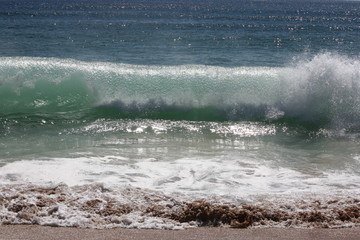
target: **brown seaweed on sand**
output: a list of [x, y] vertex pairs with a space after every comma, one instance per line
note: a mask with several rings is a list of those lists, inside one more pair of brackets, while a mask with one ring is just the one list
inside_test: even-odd
[[163, 207], [151, 207], [147, 209], [146, 213], [155, 216], [169, 218], [181, 222], [188, 222], [195, 221], [201, 226], [213, 226], [228, 225], [234, 228], [246, 228], [252, 226], [271, 226], [280, 225], [284, 227], [296, 226], [323, 227], [336, 226], [336, 223], [360, 223], [360, 205], [354, 205], [342, 209], [335, 207], [329, 209], [325, 207], [325, 211], [318, 211], [316, 205], [297, 206], [303, 210], [288, 209], [287, 211], [277, 208], [265, 207], [245, 204], [236, 206], [234, 205], [219, 205], [210, 203], [202, 200], [185, 203], [180, 207], [171, 211]]
[[[312, 198], [290, 201], [259, 201], [255, 204], [234, 203], [226, 203], [221, 201], [205, 200], [186, 201], [167, 196], [159, 193], [130, 188], [114, 193], [110, 191], [105, 191], [103, 187], [96, 185], [90, 185], [86, 187], [70, 188], [66, 186], [60, 186], [52, 188], [35, 187], [27, 189], [5, 188], [0, 194], [0, 224], [34, 224], [68, 226], [94, 227], [98, 228], [109, 227], [140, 226], [132, 223], [140, 223], [150, 217], [156, 218], [160, 221], [179, 225], [188, 223], [194, 226], [229, 226], [235, 228], [262, 227], [347, 227], [360, 225], [360, 201], [350, 197], [321, 200]], [[84, 220], [82, 225], [78, 225], [77, 216]], [[70, 219], [75, 216], [74, 220]]]

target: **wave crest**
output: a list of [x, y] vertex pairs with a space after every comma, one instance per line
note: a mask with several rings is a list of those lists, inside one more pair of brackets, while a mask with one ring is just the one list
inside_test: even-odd
[[143, 66], [111, 63], [83, 62], [66, 59], [34, 58], [0, 58], [0, 95], [1, 115], [17, 113], [61, 113], [74, 117], [73, 113], [82, 112], [81, 117], [95, 117], [144, 118], [177, 120], [236, 121], [242, 120], [291, 122], [307, 126], [354, 129], [359, 127], [358, 119], [360, 115], [360, 60], [329, 53], [321, 53], [309, 59], [296, 61], [292, 66], [279, 68], [261, 67], [234, 67], [230, 68], [211, 66], [192, 65], [182, 66]]
[[356, 120], [360, 117], [360, 61], [357, 59], [351, 59], [344, 56], [328, 53], [320, 54], [309, 60], [300, 61], [293, 67], [284, 69], [281, 77], [284, 83], [279, 107], [286, 113], [284, 117], [294, 118], [297, 122], [316, 123], [320, 126], [325, 125], [332, 128], [358, 128], [360, 123]]

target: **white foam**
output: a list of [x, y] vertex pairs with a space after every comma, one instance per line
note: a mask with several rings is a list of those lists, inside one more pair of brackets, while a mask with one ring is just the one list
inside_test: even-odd
[[29, 183], [38, 184], [55, 184], [64, 183], [71, 186], [93, 183], [103, 183], [107, 186], [117, 187], [127, 185], [170, 193], [185, 193], [195, 195], [224, 195], [245, 197], [250, 195], [280, 193], [313, 192], [323, 192], [341, 189], [356, 189], [360, 187], [360, 177], [354, 173], [338, 171], [312, 172], [306, 173], [278, 166], [277, 162], [263, 160], [255, 162], [250, 158], [242, 158], [228, 156], [220, 158], [208, 156], [204, 157], [186, 157], [170, 160], [161, 160], [154, 158], [147, 158], [131, 159], [119, 156], [107, 156], [103, 157], [81, 157], [15, 161], [0, 168], [0, 180], [3, 185], [12, 183], [21, 184]]
[[[150, 214], [146, 214], [147, 209], [156, 203], [159, 206], [171, 206], [175, 200], [162, 194], [145, 190], [141, 190], [133, 188], [117, 188], [112, 190], [104, 188], [102, 185], [97, 184], [85, 185], [71, 188], [65, 185], [51, 185], [53, 186], [24, 184], [22, 185], [10, 185], [9, 189], [5, 186], [1, 186], [2, 197], [10, 201], [6, 205], [0, 204], [0, 224], [4, 223], [11, 224], [35, 224], [51, 226], [76, 227], [85, 228], [111, 228], [115, 227], [132, 228], [178, 229], [182, 229], [192, 227], [190, 223], [181, 223], [168, 218], [155, 217]], [[118, 210], [122, 208], [126, 209], [123, 212]], [[21, 191], [21, 197], [18, 195]]]

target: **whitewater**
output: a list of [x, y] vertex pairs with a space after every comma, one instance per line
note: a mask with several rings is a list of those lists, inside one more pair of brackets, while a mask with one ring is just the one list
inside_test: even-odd
[[359, 226], [360, 152], [360, 105], [359, 2], [259, 2], [247, 1], [218, 3], [203, 1], [194, 5], [187, 2], [157, 1], [153, 3], [106, 1], [102, 3], [80, 2], [76, 4], [67, 1], [51, 4], [33, 2], [29, 5], [6, 0], [0, 8], [1, 29], [0, 48], [0, 224], [31, 224], [91, 228], [142, 228], [181, 229], [200, 226], [249, 227], [346, 227]]
[[[71, 60], [39, 58], [1, 58], [1, 75], [4, 80], [1, 86], [2, 126], [0, 179], [7, 195], [8, 186], [29, 189], [28, 184], [58, 186], [72, 196], [78, 185], [84, 188], [110, 188], [112, 197], [117, 197], [122, 188], [126, 187], [143, 195], [152, 194], [144, 191], [160, 191], [155, 194], [181, 194], [179, 198], [206, 199], [212, 202], [215, 196], [242, 202], [268, 195], [280, 194], [287, 198], [288, 194], [311, 194], [323, 196], [332, 193], [355, 196], [360, 186], [358, 140], [359, 94], [358, 90], [359, 60], [326, 53], [286, 68], [252, 67], [227, 68], [194, 65], [190, 66], [166, 67], [82, 62]], [[100, 226], [78, 218], [56, 221], [48, 216], [39, 220], [43, 224], [66, 226]], [[188, 226], [165, 222], [159, 225], [142, 225], [131, 217], [131, 227], [150, 227], [180, 228]], [[88, 201], [100, 201], [97, 191], [89, 191]], [[30, 216], [9, 221], [34, 221]], [[89, 213], [78, 208], [80, 217]], [[132, 209], [140, 203], [130, 203]], [[111, 222], [102, 226], [117, 226]], [[67, 214], [71, 214], [72, 210], [63, 210]], [[121, 220], [118, 225], [125, 226]]]

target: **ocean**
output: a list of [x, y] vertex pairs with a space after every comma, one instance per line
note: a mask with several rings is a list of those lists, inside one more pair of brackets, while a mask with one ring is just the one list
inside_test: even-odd
[[134, 0], [70, 1], [0, 0], [0, 224], [37, 224], [41, 225], [90, 228], [143, 228], [180, 229], [203, 226], [246, 227], [345, 227], [360, 226], [360, 1], [282, 0], [257, 1], [249, 0], [200, 1], [180, 0]]

